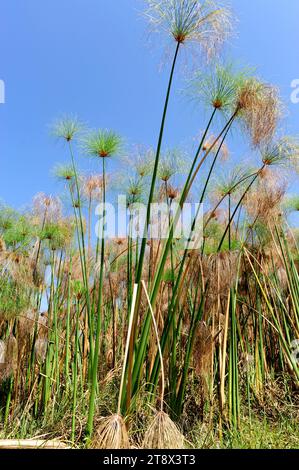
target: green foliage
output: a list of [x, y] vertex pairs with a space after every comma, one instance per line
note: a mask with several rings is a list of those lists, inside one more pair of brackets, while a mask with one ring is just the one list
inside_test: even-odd
[[0, 233], [2, 234], [7, 230], [12, 228], [18, 218], [18, 213], [13, 209], [9, 207], [8, 207], [4, 204], [0, 204]]
[[72, 229], [71, 224], [69, 225], [57, 222], [59, 223], [48, 223], [40, 230], [39, 237], [41, 241], [46, 241], [48, 245], [51, 250], [56, 250], [63, 249], [68, 243], [72, 237]]
[[297, 195], [293, 196], [288, 196], [283, 202], [283, 208], [288, 212], [298, 212], [299, 210], [299, 196], [295, 196]]
[[69, 182], [73, 181], [75, 177], [75, 173], [74, 169], [72, 165], [58, 165], [54, 168], [53, 172], [54, 176], [59, 180], [67, 181]]
[[34, 231], [30, 219], [25, 215], [21, 215], [12, 220], [11, 218], [6, 226], [6, 230], [3, 232], [2, 237], [8, 247], [25, 246], [31, 242]]
[[30, 298], [28, 293], [28, 289], [22, 283], [14, 281], [9, 275], [2, 272], [2, 274], [0, 277], [0, 320], [8, 320], [14, 318], [29, 308], [30, 304]]
[[[208, 175], [203, 182], [202, 202], [212, 176], [215, 181], [204, 215], [203, 246], [196, 250], [185, 246], [184, 240], [174, 240], [179, 211], [168, 215], [172, 225], [166, 240], [133, 240], [130, 236], [121, 240], [107, 240], [105, 223], [100, 240], [92, 237], [92, 203], [84, 204], [94, 189], [104, 204], [109, 187], [106, 175], [107, 158], [122, 153], [122, 139], [115, 132], [107, 130], [90, 131], [82, 140], [83, 153], [98, 159], [102, 173], [93, 180], [81, 178], [78, 172], [72, 142], [83, 130], [78, 118], [63, 118], [54, 125], [53, 133], [66, 141], [71, 163], [55, 168], [57, 178], [64, 181], [73, 210], [73, 219], [63, 218], [59, 201], [40, 193], [35, 198], [32, 213], [18, 213], [4, 205], [0, 205], [0, 346], [5, 348], [5, 367], [0, 366], [0, 386], [6, 392], [0, 407], [3, 425], [0, 429], [4, 436], [54, 433], [79, 446], [88, 446], [99, 420], [99, 413], [107, 414], [117, 406], [117, 422], [125, 423], [120, 414], [130, 422], [135, 445], [139, 445], [144, 436], [150, 412], [157, 407], [172, 430], [176, 428], [165, 413], [166, 410], [192, 437], [191, 442], [207, 447], [190, 422], [200, 421], [212, 438], [212, 446], [277, 447], [279, 435], [287, 448], [284, 429], [291, 430], [295, 419], [287, 417], [282, 433], [278, 424], [272, 433], [269, 420], [260, 419], [257, 413], [274, 413], [273, 408], [280, 409], [282, 400], [293, 407], [294, 391], [298, 388], [299, 370], [293, 344], [299, 333], [299, 287], [297, 235], [290, 232], [282, 214], [278, 214], [281, 200], [261, 200], [266, 211], [255, 220], [244, 200], [258, 180], [262, 189], [266, 167], [298, 161], [298, 142], [286, 136], [273, 143], [279, 108], [276, 89], [253, 78], [248, 78], [246, 69], [236, 73], [231, 65], [217, 67], [210, 76], [196, 74], [189, 87], [196, 99], [204, 100], [213, 109], [189, 166], [178, 149], [164, 152], [164, 134], [178, 57], [184, 43], [198, 43], [211, 55], [229, 32], [229, 16], [226, 10], [215, 6], [214, 1], [178, 0], [149, 0], [147, 14], [152, 24], [166, 31], [176, 41], [161, 121], [156, 151], [148, 150], [130, 158], [120, 188], [126, 190], [128, 206], [134, 216], [134, 204], [147, 199], [146, 230], [151, 224], [151, 202], [167, 198], [170, 207], [168, 192], [177, 173], [187, 174], [177, 192], [180, 208], [190, 197], [193, 184], [198, 174]], [[262, 165], [257, 171], [236, 164], [230, 171], [217, 171], [219, 153], [239, 117], [251, 133], [251, 144], [261, 149]], [[225, 124], [213, 140], [213, 146], [205, 145], [219, 110], [224, 112]], [[299, 208], [298, 199], [288, 200], [286, 213]], [[36, 320], [35, 314], [45, 305], [47, 311]], [[216, 208], [209, 207], [215, 198]], [[82, 189], [88, 184], [90, 193]], [[118, 431], [112, 426], [112, 435]]]

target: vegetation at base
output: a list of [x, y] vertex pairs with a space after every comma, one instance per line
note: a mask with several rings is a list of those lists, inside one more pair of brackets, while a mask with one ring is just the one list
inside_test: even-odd
[[[172, 41], [173, 52], [156, 149], [126, 149], [124, 138], [113, 130], [101, 129], [88, 131], [77, 117], [63, 117], [54, 124], [52, 133], [64, 143], [68, 164], [55, 166], [54, 173], [62, 188], [61, 197], [38, 193], [26, 211], [19, 212], [0, 204], [0, 437], [33, 438], [41, 435], [62, 440], [75, 447], [124, 448], [131, 446], [150, 448], [198, 447], [203, 448], [270, 448], [298, 446], [299, 324], [299, 284], [298, 231], [289, 225], [289, 216], [298, 210], [297, 199], [287, 194], [289, 178], [299, 169], [299, 144], [296, 138], [281, 135], [282, 108], [277, 88], [255, 77], [250, 69], [235, 70], [232, 64], [211, 66], [206, 74], [202, 73], [205, 56], [211, 57], [231, 32], [231, 14], [210, 1], [184, 0], [148, 0], [146, 15], [152, 27]], [[194, 152], [168, 148], [164, 135], [182, 51], [199, 50], [198, 72], [188, 80], [187, 95], [209, 109], [205, 127], [197, 138]], [[94, 214], [95, 206], [109, 202], [116, 190], [126, 194], [129, 230], [125, 238], [111, 238], [107, 232], [107, 212]], [[191, 199], [204, 203], [202, 243], [194, 249], [192, 243], [198, 234], [195, 213], [185, 243], [175, 237], [180, 208]], [[249, 161], [230, 159], [229, 141], [237, 132], [247, 139], [251, 153]], [[163, 203], [166, 208], [167, 239], [150, 238], [150, 228], [159, 221], [152, 210], [152, 203]], [[140, 201], [146, 204], [145, 237], [132, 237], [140, 221], [137, 208]], [[79, 170], [81, 154], [99, 164], [95, 173], [87, 174]], [[119, 176], [113, 166], [113, 160], [118, 163]], [[93, 236], [96, 221], [98, 238]]]

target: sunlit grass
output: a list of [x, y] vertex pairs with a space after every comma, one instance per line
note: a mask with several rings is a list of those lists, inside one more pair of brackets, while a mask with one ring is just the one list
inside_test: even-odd
[[[0, 204], [0, 437], [30, 438], [43, 435], [48, 439], [57, 437], [72, 446], [83, 447], [122, 448], [132, 446], [151, 448], [189, 447], [270, 448], [298, 446], [296, 395], [299, 379], [298, 349], [299, 313], [298, 233], [290, 228], [288, 215], [298, 210], [298, 197], [287, 197], [287, 180], [298, 168], [298, 140], [289, 136], [281, 137], [277, 129], [281, 118], [281, 104], [277, 89], [253, 76], [249, 70], [235, 71], [231, 65], [214, 67], [206, 74], [196, 73], [188, 86], [187, 94], [209, 110], [204, 129], [196, 140], [193, 153], [167, 147], [165, 132], [181, 48], [190, 42], [211, 51], [227, 37], [230, 27], [228, 12], [209, 1], [159, 0], [148, 1], [150, 22], [173, 38], [173, 55], [159, 129], [156, 148], [134, 150], [114, 131], [103, 129], [88, 131], [75, 116], [65, 117], [55, 122], [52, 133], [63, 141], [68, 163], [55, 166], [53, 173], [63, 191], [60, 197], [38, 193], [26, 209], [19, 211]], [[174, 236], [180, 209], [189, 199], [204, 203], [203, 240], [196, 250], [191, 244], [197, 222], [194, 214], [185, 244]], [[129, 221], [127, 236], [111, 238], [107, 232], [107, 212], [92, 212], [101, 202], [105, 209], [116, 193], [125, 195]], [[166, 205], [169, 229], [166, 240], [150, 238], [149, 230], [154, 222], [152, 202]], [[248, 142], [250, 157], [229, 160], [227, 141], [235, 136], [231, 131], [240, 132]], [[145, 203], [146, 213], [144, 237], [133, 238], [132, 234], [140, 222], [135, 213], [139, 203]], [[78, 161], [91, 157], [97, 167], [92, 173], [79, 171]], [[96, 221], [100, 237], [95, 238], [93, 232]]]

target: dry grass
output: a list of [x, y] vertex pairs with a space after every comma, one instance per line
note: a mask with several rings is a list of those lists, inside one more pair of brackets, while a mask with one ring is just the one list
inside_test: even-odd
[[156, 414], [152, 422], [146, 432], [144, 438], [142, 447], [148, 449], [183, 449], [185, 445], [185, 439], [184, 437], [176, 425], [165, 412], [159, 410]]
[[100, 423], [95, 431], [93, 439], [90, 447], [96, 449], [126, 449], [130, 448], [129, 439], [125, 423], [123, 419], [120, 415], [116, 414], [105, 418], [101, 418]]

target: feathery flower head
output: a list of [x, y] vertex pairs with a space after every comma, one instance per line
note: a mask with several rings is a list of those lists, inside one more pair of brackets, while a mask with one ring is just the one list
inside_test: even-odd
[[299, 172], [299, 141], [298, 137], [288, 136], [284, 137], [285, 145], [284, 143], [285, 147], [284, 151], [287, 155], [290, 164]]
[[81, 299], [85, 292], [85, 289], [82, 280], [78, 279], [75, 279], [71, 281], [71, 288], [73, 293], [79, 301]]
[[126, 168], [130, 168], [138, 177], [143, 178], [150, 176], [153, 170], [155, 156], [155, 152], [153, 148], [141, 145], [135, 145], [132, 151], [130, 154], [122, 156], [122, 160]]
[[178, 188], [176, 188], [171, 185], [169, 185], [167, 189], [167, 197], [172, 201], [179, 197], [180, 192]]
[[217, 64], [215, 70], [210, 74], [206, 75], [201, 72], [197, 72], [188, 84], [188, 89], [187, 94], [195, 101], [203, 99], [206, 105], [225, 112], [228, 111], [232, 112], [236, 101], [237, 92], [248, 76], [249, 70], [245, 69], [240, 70], [239, 72], [235, 71], [232, 64], [222, 65]]
[[137, 174], [142, 178], [149, 176], [151, 173], [153, 168], [154, 158], [154, 150], [152, 149], [148, 149], [143, 155], [139, 155], [136, 159], [135, 164], [135, 169]]
[[34, 196], [33, 201], [33, 214], [37, 216], [38, 218], [48, 220], [57, 220], [57, 218], [60, 218], [62, 210], [62, 204], [60, 198], [40, 192]]
[[166, 197], [170, 202], [171, 202], [178, 198], [180, 194], [180, 192], [179, 188], [175, 187], [172, 185], [168, 183], [166, 188], [166, 186], [164, 184], [160, 185], [158, 196], [158, 200], [160, 201], [164, 201]]
[[189, 42], [198, 43], [207, 54], [209, 58], [226, 39], [231, 31], [231, 26], [230, 13], [228, 9], [218, 7], [216, 3], [212, 0], [147, 0], [148, 8], [146, 15], [149, 19], [151, 25], [157, 30], [161, 28], [178, 43], [183, 44]]
[[216, 182], [216, 186], [213, 191], [217, 193], [221, 197], [226, 196], [224, 195], [232, 194], [239, 189], [242, 184], [244, 184], [244, 180], [252, 174], [253, 170], [251, 169], [236, 166], [229, 174], [221, 175]]
[[23, 246], [29, 243], [33, 234], [33, 230], [30, 221], [27, 216], [21, 215], [14, 222], [3, 234], [3, 239], [7, 245], [15, 246], [19, 244], [23, 245]]
[[84, 128], [83, 124], [79, 121], [77, 117], [73, 117], [72, 116], [68, 117], [64, 117], [56, 121], [52, 127], [52, 134], [57, 137], [60, 138], [64, 139], [68, 142], [69, 142], [74, 139], [75, 136], [81, 132]]
[[251, 137], [253, 146], [258, 147], [264, 145], [272, 139], [277, 127], [278, 120], [281, 116], [281, 108], [282, 108], [277, 89], [271, 85], [263, 83], [255, 78], [248, 79], [239, 87], [236, 108], [238, 115], [242, 120], [246, 129], [249, 133]]
[[261, 151], [263, 163], [267, 166], [274, 165], [287, 165], [291, 163], [298, 158], [299, 154], [299, 145], [294, 138], [286, 136], [279, 139], [278, 141], [269, 143], [263, 147]]
[[[216, 135], [211, 134], [204, 143], [202, 147], [202, 152], [206, 152], [211, 150], [214, 154], [218, 151], [218, 147], [216, 146], [212, 147], [216, 139]], [[227, 160], [229, 156], [229, 149], [226, 143], [224, 142], [223, 141], [220, 152], [220, 156], [222, 160], [223, 161]]]
[[168, 150], [165, 154], [161, 156], [159, 163], [158, 172], [158, 176], [162, 181], [167, 182], [174, 176], [180, 172], [183, 168], [184, 159], [181, 152], [176, 149], [172, 150]]
[[295, 195], [293, 196], [287, 196], [283, 202], [283, 208], [288, 212], [299, 212], [299, 196]]
[[110, 157], [116, 154], [121, 150], [122, 140], [120, 136], [116, 133], [112, 131], [106, 130], [98, 130], [90, 133], [83, 141], [83, 148], [85, 152], [89, 155], [103, 158]]
[[128, 194], [136, 197], [140, 196], [142, 193], [144, 188], [142, 183], [141, 183], [140, 179], [132, 178], [129, 179], [128, 190]]
[[85, 196], [91, 199], [94, 198], [99, 198], [102, 192], [103, 186], [103, 179], [102, 175], [96, 174], [90, 174], [92, 175], [82, 176], [81, 175], [81, 179], [82, 191]]
[[287, 183], [285, 179], [281, 177], [281, 172], [278, 174], [269, 169], [268, 170], [261, 180], [258, 181], [254, 190], [247, 194], [245, 200], [245, 205], [248, 215], [254, 220], [259, 219], [260, 222], [272, 222], [281, 216], [281, 204], [285, 194]]
[[69, 182], [71, 182], [75, 177], [75, 173], [74, 169], [72, 165], [58, 165], [54, 168], [53, 173], [59, 180], [63, 180]]
[[40, 240], [47, 240], [49, 244], [50, 250], [56, 250], [61, 249], [68, 245], [72, 239], [73, 231], [73, 227], [69, 220], [64, 220], [62, 219], [55, 223], [47, 223], [44, 228], [40, 232]]
[[145, 187], [143, 182], [141, 178], [137, 177], [131, 177], [128, 182], [127, 191], [127, 207], [130, 207], [132, 204], [137, 203], [142, 201], [142, 195], [143, 197]]
[[18, 217], [18, 213], [13, 209], [3, 204], [0, 204], [0, 233], [12, 227], [15, 223]]

